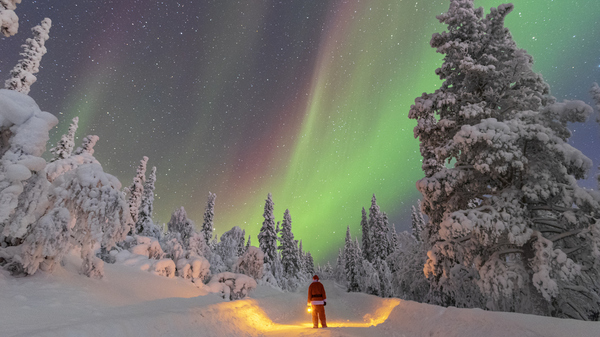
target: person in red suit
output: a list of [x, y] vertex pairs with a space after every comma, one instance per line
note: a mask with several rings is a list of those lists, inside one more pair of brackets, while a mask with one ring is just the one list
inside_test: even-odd
[[326, 321], [326, 317], [324, 307], [326, 304], [326, 293], [323, 284], [319, 282], [319, 277], [316, 275], [313, 276], [313, 281], [308, 289], [308, 304], [312, 305], [312, 316], [313, 328], [318, 328], [318, 323], [320, 319], [321, 323], [321, 327], [326, 328], [327, 326]]

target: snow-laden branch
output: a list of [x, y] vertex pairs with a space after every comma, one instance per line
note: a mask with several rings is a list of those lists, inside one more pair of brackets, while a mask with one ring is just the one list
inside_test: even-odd
[[0, 31], [5, 37], [9, 37], [16, 34], [18, 31], [19, 24], [18, 21], [18, 17], [14, 11], [16, 8], [16, 4], [21, 3], [21, 0], [0, 0]]
[[17, 64], [11, 71], [11, 78], [5, 82], [5, 88], [28, 94], [30, 90], [30, 86], [38, 79], [33, 74], [39, 72], [39, 68], [42, 57], [48, 51], [45, 47], [45, 42], [50, 38], [48, 34], [51, 26], [51, 21], [49, 18], [45, 18], [40, 25], [33, 27], [32, 30], [34, 37], [26, 40], [26, 44], [23, 45], [24, 50], [20, 55], [25, 58], [19, 60]]

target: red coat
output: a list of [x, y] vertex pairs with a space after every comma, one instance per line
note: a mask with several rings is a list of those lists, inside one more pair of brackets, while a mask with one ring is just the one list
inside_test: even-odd
[[308, 298], [307, 302], [312, 304], [313, 305], [323, 305], [326, 301], [326, 293], [323, 285], [318, 280], [312, 282], [308, 289]]

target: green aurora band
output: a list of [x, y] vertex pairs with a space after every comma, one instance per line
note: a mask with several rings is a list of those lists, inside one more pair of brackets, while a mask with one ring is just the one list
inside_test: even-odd
[[[265, 105], [238, 117], [242, 123], [250, 123], [260, 109], [272, 119], [262, 130], [264, 137], [249, 144], [245, 138], [255, 130], [240, 131], [229, 136], [213, 132], [215, 125], [222, 129], [220, 115], [240, 108], [243, 102], [234, 102], [228, 95], [230, 83], [238, 80], [241, 70], [236, 65], [248, 56], [243, 51], [264, 44], [263, 36], [247, 27], [265, 25], [267, 7], [244, 8], [245, 18], [225, 15], [224, 20], [199, 27], [200, 34], [218, 36], [221, 47], [208, 51], [209, 64], [192, 60], [182, 66], [190, 70], [190, 79], [180, 78], [178, 82], [193, 82], [189, 94], [203, 92], [185, 108], [192, 114], [184, 116], [178, 111], [176, 99], [161, 93], [144, 74], [156, 71], [174, 90], [184, 90], [168, 78], [181, 64], [142, 65], [134, 85], [124, 86], [117, 93], [109, 91], [102, 83], [111, 81], [104, 72], [107, 63], [117, 74], [130, 65], [121, 64], [116, 55], [104, 56], [104, 66], [81, 69], [87, 84], [68, 97], [64, 106], [65, 116], [56, 134], [64, 133], [72, 116], [80, 116], [80, 129], [97, 133], [101, 140], [95, 154], [107, 171], [117, 175], [125, 186], [129, 185], [139, 158], [144, 155], [151, 157], [148, 165], [158, 167], [156, 214], [159, 222], [167, 222], [172, 211], [182, 204], [196, 224], [201, 224], [208, 191], [217, 192], [215, 224], [218, 235], [238, 225], [252, 236], [253, 245], [258, 245], [256, 237], [262, 222], [264, 201], [268, 192], [273, 194], [276, 221], [282, 220], [285, 209], [290, 209], [294, 234], [319, 263], [334, 262], [337, 251], [343, 244], [346, 227], [350, 225], [352, 236], [360, 236], [361, 207], [368, 209], [372, 195], [376, 194], [378, 203], [399, 230], [410, 229], [410, 208], [419, 197], [414, 184], [422, 175], [418, 143], [413, 136], [414, 121], [407, 118], [410, 105], [424, 92], [433, 92], [441, 83], [433, 71], [441, 64], [442, 56], [429, 46], [431, 35], [446, 29], [434, 18], [448, 9], [448, 1], [423, 1], [380, 0], [376, 1], [328, 1], [316, 55], [307, 56], [304, 48], [296, 46], [294, 52], [312, 59], [312, 72], [301, 77], [291, 69], [273, 70], [279, 86], [289, 85], [296, 77], [305, 80], [293, 84], [301, 93], [278, 98], [280, 105]], [[578, 6], [567, 0], [519, 0], [506, 22], [519, 46], [534, 56], [536, 70], [542, 73], [554, 92], [556, 84], [562, 93], [579, 80], [572, 73], [574, 68], [587, 63], [590, 50], [600, 53], [594, 43], [599, 31], [600, 0], [579, 1]], [[151, 102], [142, 103], [133, 97], [141, 87], [160, 98], [162, 106], [174, 107], [163, 118], [184, 118], [186, 129], [168, 134], [175, 150], [153, 154], [140, 153], [139, 144], [143, 142], [150, 148], [159, 148], [166, 138], [150, 137], [143, 129], [131, 131], [134, 117], [111, 115], [118, 132], [131, 134], [130, 144], [113, 145], [102, 126], [109, 111], [100, 103], [107, 100], [123, 101], [123, 111], [143, 111], [155, 109]], [[110, 159], [115, 153], [130, 158], [125, 169]], [[239, 5], [224, 1], [222, 13], [231, 13], [241, 10]], [[475, 1], [488, 12], [490, 7], [500, 5], [500, 1]], [[311, 39], [298, 22], [295, 39]], [[211, 85], [193, 78], [221, 78], [223, 83]], [[200, 175], [198, 183], [184, 182], [189, 175]], [[145, 120], [145, 129], [154, 127], [156, 120]], [[159, 53], [165, 60], [172, 51], [166, 48]], [[204, 153], [201, 163], [192, 158], [199, 153]], [[215, 155], [215, 147], [220, 148], [221, 154]], [[310, 9], [302, 8], [311, 17]]]

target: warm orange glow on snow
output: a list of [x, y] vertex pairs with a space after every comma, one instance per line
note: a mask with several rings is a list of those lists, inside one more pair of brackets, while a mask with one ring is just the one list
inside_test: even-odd
[[400, 299], [385, 299], [380, 307], [372, 314], [366, 314], [363, 318], [363, 322], [352, 322], [348, 321], [344, 322], [337, 322], [335, 321], [326, 323], [331, 327], [365, 327], [376, 326], [386, 321], [394, 308], [400, 304]]
[[[235, 309], [237, 317], [245, 321], [249, 328], [254, 329], [263, 333], [308, 328], [312, 328], [312, 321], [307, 318], [307, 322], [299, 325], [291, 325], [274, 323], [266, 314], [254, 300], [245, 300], [245, 305], [239, 305], [240, 301], [236, 301], [238, 304]], [[395, 307], [400, 304], [400, 299], [382, 299], [382, 304], [374, 313], [365, 315], [362, 322], [340, 321], [332, 317], [327, 321], [328, 327], [367, 327], [379, 325], [387, 320], [390, 314]], [[307, 310], [310, 312], [310, 305]]]
[[[366, 314], [363, 318], [363, 322], [359, 322], [327, 320], [328, 327], [365, 327], [376, 326], [386, 321], [394, 308], [401, 303], [399, 299], [384, 299], [382, 305], [372, 314]], [[312, 322], [303, 324], [303, 326], [308, 327], [312, 327]]]
[[242, 306], [236, 308], [236, 316], [240, 317], [240, 319], [245, 319], [249, 327], [253, 328], [259, 331], [265, 332], [269, 332], [278, 331], [297, 328], [304, 328], [300, 325], [287, 325], [274, 323], [257, 304], [254, 300], [247, 300], [249, 305]]

